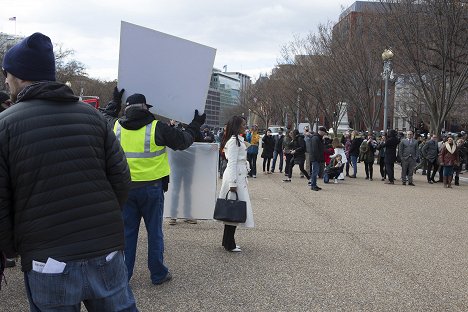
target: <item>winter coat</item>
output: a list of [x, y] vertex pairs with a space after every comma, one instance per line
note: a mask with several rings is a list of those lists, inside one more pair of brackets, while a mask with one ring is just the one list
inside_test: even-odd
[[[223, 222], [226, 224], [238, 226], [239, 225], [246, 227], [254, 227], [254, 222], [253, 215], [247, 182], [248, 167], [246, 145], [244, 139], [239, 136], [240, 146], [237, 145], [237, 141], [235, 136], [232, 136], [226, 143], [224, 150], [228, 163], [223, 175], [222, 184], [220, 189], [219, 198], [225, 198], [226, 195], [231, 187], [237, 187], [237, 193], [240, 201], [246, 201], [247, 211], [247, 217], [246, 222], [241, 224], [235, 223]], [[235, 194], [230, 193], [228, 198], [235, 199]]]
[[109, 124], [100, 112], [88, 104], [80, 102], [69, 87], [57, 82], [39, 82], [24, 88], [16, 104], [0, 114], [0, 219], [0, 250], [16, 250], [21, 256], [22, 271], [32, 270], [32, 260], [46, 262], [49, 257], [62, 262], [98, 257], [124, 248], [124, 233], [121, 206], [125, 203], [129, 189], [130, 175], [125, 156]]
[[297, 135], [295, 139], [292, 142], [292, 150], [294, 150], [295, 151], [293, 155], [295, 164], [298, 164], [305, 161], [305, 154], [306, 148], [304, 138], [302, 135]]
[[371, 143], [370, 145], [368, 140], [365, 140], [361, 143], [360, 148], [360, 154], [359, 156], [361, 161], [365, 162], [366, 163], [373, 163], [374, 161], [374, 157], [375, 147], [376, 146]]
[[279, 135], [274, 136], [275, 146], [274, 151], [278, 152], [276, 153], [281, 153], [283, 150], [283, 144], [284, 136], [283, 134], [279, 134]]
[[451, 147], [448, 143], [444, 143], [446, 144], [443, 144], [439, 154], [439, 164], [442, 166], [458, 166], [459, 164], [459, 151], [455, 143], [453, 143], [451, 149], [455, 148], [454, 152], [452, 154], [447, 147]]
[[359, 137], [355, 137], [355, 138], [351, 140], [351, 145], [349, 151], [349, 155], [358, 157], [360, 153], [360, 148], [361, 144], [363, 141], [363, 139]]
[[203, 142], [206, 143], [211, 143], [215, 142], [215, 138], [214, 134], [210, 131], [208, 130], [204, 130], [202, 133], [203, 138]]
[[438, 143], [435, 141], [431, 140], [428, 140], [424, 146], [422, 147], [421, 152], [424, 158], [428, 160], [428, 161], [432, 163], [438, 158], [439, 150]]
[[293, 141], [289, 135], [288, 135], [284, 137], [283, 142], [283, 149], [285, 154], [290, 154], [291, 150], [294, 148], [293, 143]]
[[257, 132], [251, 132], [246, 135], [247, 142], [251, 144], [248, 148], [247, 151], [248, 154], [258, 154], [259, 147], [259, 143], [260, 137]]
[[[191, 146], [194, 141], [203, 142], [203, 137], [200, 130], [200, 124], [194, 121], [193, 121], [183, 130], [170, 126], [164, 122], [157, 122], [155, 132], [155, 144], [159, 146], [166, 146], [174, 150], [184, 150]], [[154, 115], [148, 109], [133, 108], [126, 110], [124, 116], [118, 119], [117, 118], [120, 109], [120, 105], [110, 102], [103, 111], [103, 113], [112, 128], [114, 127], [114, 123], [117, 122], [124, 128], [128, 130], [137, 130], [153, 122], [155, 119]], [[132, 181], [131, 188], [135, 188], [142, 187], [146, 185], [154, 184], [154, 181]], [[162, 177], [162, 183], [164, 191], [168, 190], [169, 176]]]
[[314, 133], [310, 141], [310, 160], [311, 162], [315, 162], [324, 163], [325, 159], [324, 158], [324, 144], [321, 136], [317, 133]]
[[263, 158], [273, 158], [273, 153], [275, 148], [275, 144], [274, 137], [271, 135], [265, 135], [262, 139], [262, 146], [263, 150], [261, 156]]
[[394, 163], [396, 160], [396, 152], [399, 142], [396, 136], [391, 136], [389, 135], [386, 139], [385, 143], [381, 144], [379, 148], [385, 148], [385, 155], [384, 160], [385, 158], [385, 163]]

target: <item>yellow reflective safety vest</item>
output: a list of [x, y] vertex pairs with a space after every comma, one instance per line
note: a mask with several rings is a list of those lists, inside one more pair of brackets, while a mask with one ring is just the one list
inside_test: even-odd
[[169, 175], [171, 173], [165, 146], [158, 146], [155, 142], [155, 135], [157, 120], [154, 120], [153, 122], [137, 130], [130, 130], [123, 128], [117, 120], [115, 123], [114, 128], [114, 132], [122, 147], [125, 153], [130, 170], [132, 181], [137, 182], [142, 181], [153, 181]]

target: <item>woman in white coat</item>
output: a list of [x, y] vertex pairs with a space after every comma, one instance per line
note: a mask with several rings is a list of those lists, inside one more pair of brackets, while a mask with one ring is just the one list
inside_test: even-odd
[[247, 158], [247, 147], [248, 143], [244, 142], [244, 138], [240, 135], [245, 132], [246, 122], [241, 116], [233, 116], [228, 122], [226, 126], [226, 130], [223, 142], [221, 142], [221, 149], [223, 149], [228, 162], [223, 176], [221, 190], [220, 188], [219, 198], [225, 198], [227, 193], [230, 193], [228, 198], [235, 199], [236, 195], [232, 192], [237, 192], [240, 201], [246, 201], [247, 213], [247, 217], [246, 222], [242, 224], [225, 222], [224, 232], [222, 244], [226, 251], [235, 252], [241, 252], [240, 246], [236, 245], [234, 237], [237, 225], [248, 227], [254, 227], [253, 214], [247, 184], [248, 165]]

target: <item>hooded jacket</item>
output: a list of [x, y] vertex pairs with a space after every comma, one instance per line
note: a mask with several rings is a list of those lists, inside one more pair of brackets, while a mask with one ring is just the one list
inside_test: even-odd
[[88, 104], [80, 102], [68, 86], [54, 82], [33, 83], [20, 92], [17, 103], [0, 114], [0, 250], [21, 254], [22, 271], [32, 270], [32, 260], [45, 262], [48, 257], [64, 262], [101, 256], [117, 250], [124, 250], [124, 235], [121, 208], [128, 194], [130, 175], [124, 154], [111, 128], [101, 114]]

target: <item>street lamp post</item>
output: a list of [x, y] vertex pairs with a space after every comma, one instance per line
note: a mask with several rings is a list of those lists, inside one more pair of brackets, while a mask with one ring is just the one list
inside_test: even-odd
[[300, 128], [299, 127], [299, 112], [300, 96], [300, 92], [302, 92], [302, 88], [298, 88], [297, 93], [298, 93], [297, 98], [297, 105], [296, 122], [296, 129]]
[[388, 83], [389, 79], [393, 78], [392, 65], [392, 59], [394, 55], [392, 51], [389, 49], [385, 49], [383, 53], [382, 52], [383, 67], [383, 71], [382, 75], [384, 79], [385, 83], [384, 98], [384, 119], [383, 128], [384, 132], [386, 132], [388, 128], [387, 123], [388, 115], [387, 117], [388, 111]]
[[286, 107], [284, 107], [284, 111], [285, 117], [284, 121], [286, 129], [288, 126], [288, 113], [286, 109]]

